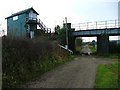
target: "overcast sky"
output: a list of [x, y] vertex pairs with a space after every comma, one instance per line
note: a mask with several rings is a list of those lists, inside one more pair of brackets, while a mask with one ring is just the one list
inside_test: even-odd
[[55, 26], [56, 25], [62, 25], [63, 23], [64, 18], [66, 17], [68, 18], [68, 22], [73, 23], [71, 24], [78, 23], [86, 22], [91, 21], [89, 22], [108, 20], [113, 20], [118, 19], [118, 1], [120, 0], [2, 0], [2, 2], [0, 4], [0, 12], [1, 10], [0, 17], [0, 23], [3, 29], [6, 29], [6, 22], [8, 22], [4, 19], [12, 14], [25, 9], [32, 7], [40, 14], [38, 17], [39, 18], [43, 21], [46, 26], [52, 28], [52, 30]]

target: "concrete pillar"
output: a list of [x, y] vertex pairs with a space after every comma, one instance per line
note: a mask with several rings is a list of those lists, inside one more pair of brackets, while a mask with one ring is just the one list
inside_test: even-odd
[[75, 49], [75, 37], [73, 35], [73, 31], [74, 33], [75, 29], [71, 29], [68, 33], [68, 48], [73, 51], [74, 54], [76, 50]]
[[[75, 37], [73, 35], [73, 31], [74, 33], [75, 29], [71, 29], [71, 23], [67, 23], [68, 36], [68, 49], [72, 50], [74, 54], [75, 52]], [[65, 27], [65, 24], [63, 24], [63, 27]]]
[[101, 36], [97, 36], [97, 53], [101, 55], [105, 55], [109, 54], [109, 35], [99, 35]]

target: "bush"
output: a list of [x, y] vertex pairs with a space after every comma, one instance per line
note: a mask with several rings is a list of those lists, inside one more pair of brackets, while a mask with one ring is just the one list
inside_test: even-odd
[[3, 37], [2, 50], [2, 67], [3, 71], [2, 75], [3, 85], [2, 83], [3, 87], [4, 88], [17, 87], [23, 83], [28, 82], [28, 81], [33, 79], [38, 76], [39, 76], [45, 72], [62, 63], [67, 62], [65, 61], [69, 60], [69, 54], [65, 52], [57, 46], [57, 44], [42, 37], [42, 38], [35, 39], [31, 39], [15, 38]]

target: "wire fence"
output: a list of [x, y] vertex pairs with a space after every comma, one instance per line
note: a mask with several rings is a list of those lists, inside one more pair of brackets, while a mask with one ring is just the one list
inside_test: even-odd
[[120, 21], [116, 20], [111, 20], [107, 21], [103, 21], [93, 22], [88, 22], [82, 23], [72, 24], [71, 26], [73, 29], [74, 27], [76, 31], [79, 30], [85, 30], [98, 29], [112, 28], [118, 28], [120, 25]]

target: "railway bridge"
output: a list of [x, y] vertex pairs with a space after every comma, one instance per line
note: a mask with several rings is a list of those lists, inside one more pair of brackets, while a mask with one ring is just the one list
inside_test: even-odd
[[73, 50], [71, 51], [75, 52], [75, 41], [76, 37], [97, 37], [97, 53], [100, 54], [108, 54], [109, 52], [109, 36], [118, 36], [120, 35], [120, 31], [119, 22], [116, 20], [108, 20], [110, 21], [106, 21], [92, 22], [83, 23], [73, 24], [69, 23], [63, 24], [63, 27], [67, 27], [68, 37], [68, 49]]

